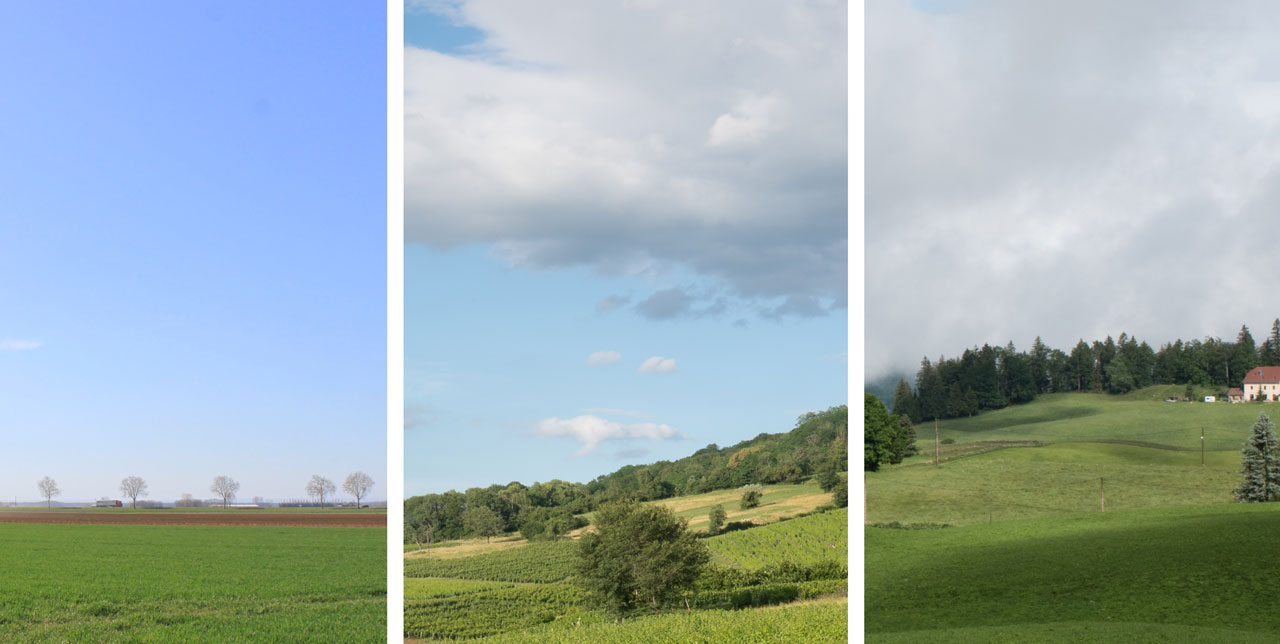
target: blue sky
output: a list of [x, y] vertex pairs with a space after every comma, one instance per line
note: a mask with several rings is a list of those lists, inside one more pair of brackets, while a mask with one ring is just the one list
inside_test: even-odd
[[519, 3], [431, 2], [406, 5], [405, 494], [410, 495], [517, 481], [588, 480], [627, 464], [681, 458], [710, 443], [730, 445], [759, 434], [788, 431], [799, 414], [845, 403], [847, 394], [847, 50], [843, 7], [798, 10], [769, 3], [746, 3], [729, 16], [675, 2], [628, 8], [578, 2], [553, 18]]
[[149, 482], [151, 499], [173, 499], [185, 492], [207, 498], [213, 477], [226, 474], [241, 482], [240, 497], [299, 498], [312, 473], [337, 482], [358, 469], [371, 475], [385, 496], [386, 202], [385, 9], [377, 4], [335, 4], [322, 11], [304, 11], [290, 3], [202, 3], [163, 5], [7, 4], [0, 8], [0, 57], [12, 62], [0, 72], [0, 222], [0, 434], [5, 437], [0, 499], [37, 500], [36, 480], [52, 475], [68, 501], [118, 495], [119, 479], [136, 474]]

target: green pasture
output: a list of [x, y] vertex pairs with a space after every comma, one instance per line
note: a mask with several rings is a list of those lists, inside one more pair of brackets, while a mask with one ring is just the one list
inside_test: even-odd
[[[1123, 396], [1072, 393], [1040, 395], [1033, 403], [986, 412], [974, 416], [938, 421], [939, 439], [953, 439], [957, 444], [981, 441], [1037, 441], [1052, 443], [1070, 441], [1125, 440], [1199, 452], [1202, 426], [1205, 432], [1207, 450], [1238, 450], [1261, 411], [1280, 420], [1280, 403], [1243, 403], [1163, 402], [1170, 387], [1151, 387]], [[932, 461], [934, 454], [934, 426], [929, 421], [916, 426], [920, 455], [907, 459], [906, 464]]]
[[77, 642], [112, 643], [357, 643], [386, 641], [385, 531], [365, 528], [331, 528], [44, 524], [0, 523], [0, 642], [27, 644]]
[[1273, 608], [1280, 588], [1280, 548], [1275, 548], [1275, 535], [1280, 532], [1280, 504], [1223, 504], [1219, 505], [1088, 513], [926, 530], [865, 527], [865, 612], [867, 642], [1261, 642], [1274, 641], [1280, 630], [1280, 613]]
[[942, 523], [960, 525], [1075, 513], [1101, 512], [1104, 492], [1107, 512], [1134, 509], [1232, 502], [1232, 493], [1240, 480], [1240, 451], [1205, 452], [1205, 465], [1200, 466], [1200, 453], [1143, 447], [1119, 443], [1065, 443], [1033, 447], [1009, 448], [944, 462], [939, 465], [899, 466], [866, 473], [867, 519], [869, 523]]

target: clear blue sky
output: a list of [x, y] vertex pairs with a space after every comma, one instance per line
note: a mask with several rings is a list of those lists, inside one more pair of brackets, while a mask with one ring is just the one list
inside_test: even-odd
[[406, 4], [405, 495], [517, 481], [588, 480], [628, 464], [681, 458], [710, 443], [727, 446], [763, 433], [786, 432], [801, 414], [847, 402], [846, 42], [843, 7], [788, 10], [768, 2], [738, 6], [729, 15], [707, 6], [660, 2], [642, 7], [583, 3], [558, 18], [520, 5], [452, 1]]
[[81, 3], [5, 3], [0, 9], [0, 158], [0, 434], [3, 438], [0, 499], [36, 500], [38, 478], [53, 476], [67, 501], [119, 496], [119, 479], [136, 474], [150, 483], [150, 498], [207, 497], [213, 477], [227, 474], [241, 482], [239, 497], [298, 498], [312, 473], [340, 482], [351, 472], [362, 469], [377, 481], [373, 497], [385, 497], [386, 234], [386, 122], [385, 7], [376, 3], [330, 3], [322, 10], [289, 2]]

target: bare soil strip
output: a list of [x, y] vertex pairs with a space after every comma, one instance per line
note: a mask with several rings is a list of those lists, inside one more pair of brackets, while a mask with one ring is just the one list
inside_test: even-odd
[[163, 513], [58, 512], [19, 512], [7, 511], [0, 513], [0, 523], [92, 524], [228, 526], [297, 527], [355, 527], [386, 528], [388, 516], [384, 513], [357, 514], [351, 513], [330, 514], [239, 512]]

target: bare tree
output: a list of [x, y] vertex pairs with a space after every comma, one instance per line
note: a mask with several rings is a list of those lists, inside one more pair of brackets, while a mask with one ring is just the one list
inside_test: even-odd
[[318, 497], [320, 505], [323, 506], [325, 496], [334, 494], [336, 488], [332, 481], [319, 475], [314, 475], [304, 489], [308, 495], [314, 498]]
[[54, 480], [50, 477], [46, 476], [41, 480], [37, 484], [42, 497], [46, 499], [47, 507], [51, 507], [51, 499], [55, 496], [60, 495], [61, 491]]
[[223, 507], [225, 508], [229, 500], [235, 498], [236, 493], [240, 487], [239, 483], [229, 477], [224, 475], [220, 475], [215, 478], [210, 489], [213, 493], [219, 495], [223, 500]]
[[348, 476], [343, 485], [343, 490], [356, 497], [356, 507], [359, 509], [361, 500], [374, 485], [374, 481], [366, 474], [360, 471], [358, 471]]
[[138, 496], [146, 496], [148, 491], [146, 482], [141, 477], [135, 476], [129, 476], [122, 480], [120, 485], [120, 489], [123, 494], [131, 498], [132, 502], [132, 507], [136, 509], [136, 500]]

